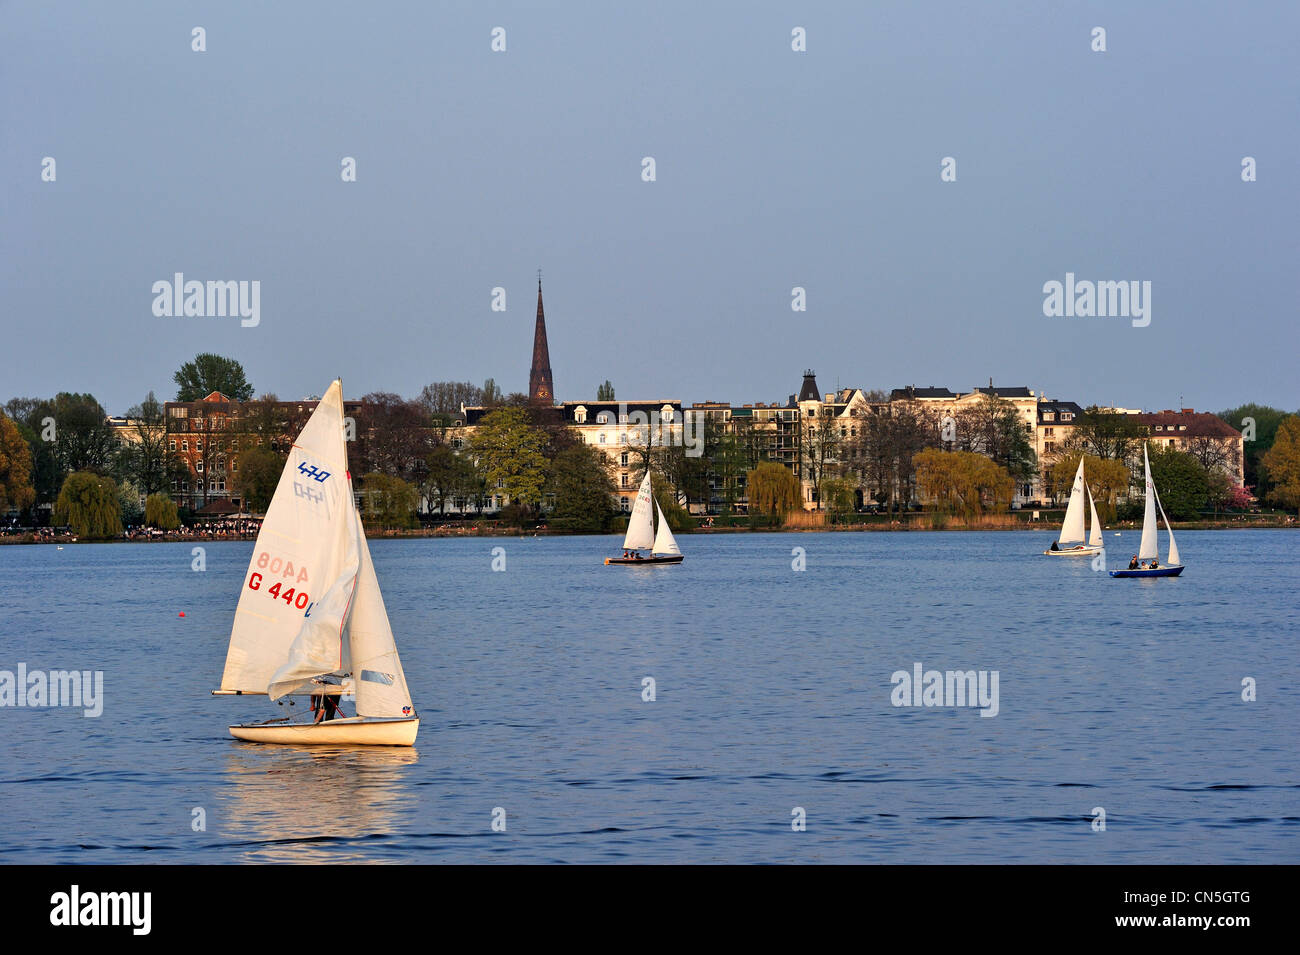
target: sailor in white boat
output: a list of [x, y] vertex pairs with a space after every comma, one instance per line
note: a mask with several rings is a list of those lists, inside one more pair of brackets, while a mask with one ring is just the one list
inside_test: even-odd
[[311, 708], [316, 714], [314, 722], [318, 723], [338, 718], [343, 718], [344, 715], [338, 705], [329, 694], [320, 694], [311, 696]]

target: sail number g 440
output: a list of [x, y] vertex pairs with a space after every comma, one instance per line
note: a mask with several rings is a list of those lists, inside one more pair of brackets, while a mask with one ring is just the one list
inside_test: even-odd
[[[274, 599], [279, 599], [298, 609], [306, 608], [310, 600], [309, 595], [304, 591], [295, 591], [294, 586], [282, 590], [282, 583], [276, 581], [265, 592]], [[254, 590], [260, 590], [263, 579], [261, 574], [254, 572], [249, 577], [248, 588]]]

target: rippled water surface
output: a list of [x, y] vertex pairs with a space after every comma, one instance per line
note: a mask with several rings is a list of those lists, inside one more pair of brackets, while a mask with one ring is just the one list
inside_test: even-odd
[[[1085, 561], [1038, 556], [1051, 532], [683, 536], [686, 563], [672, 568], [603, 567], [618, 538], [372, 541], [374, 558], [422, 725], [413, 750], [259, 746], [230, 740], [227, 723], [276, 715], [267, 700], [213, 698], [251, 543], [207, 543], [207, 571], [191, 571], [191, 545], [0, 546], [0, 668], [103, 670], [106, 704], [98, 720], [69, 709], [0, 708], [0, 860], [11, 862], [605, 862], [1300, 862], [1296, 594], [1300, 534], [1278, 531], [1180, 533], [1187, 570], [1181, 579], [1112, 580]], [[988, 719], [972, 708], [894, 708], [890, 675], [919, 662], [927, 669], [998, 670], [999, 714]], [[1139, 535], [1108, 536], [1112, 566], [1127, 558]], [[1258, 701], [1242, 702], [1244, 677], [1258, 681]], [[490, 570], [495, 546], [506, 548], [506, 571]], [[793, 808], [806, 810], [807, 831], [791, 831]], [[642, 678], [654, 678], [658, 699], [642, 702]], [[794, 547], [806, 550], [806, 571], [792, 571]], [[495, 808], [504, 808], [507, 832], [490, 829]], [[1094, 807], [1105, 808], [1106, 831], [1093, 831]], [[204, 810], [206, 831], [193, 831], [194, 809]]]

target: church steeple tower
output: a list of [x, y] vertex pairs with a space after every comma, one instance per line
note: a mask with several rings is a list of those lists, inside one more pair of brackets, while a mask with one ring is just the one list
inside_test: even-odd
[[538, 294], [536, 320], [529, 386], [529, 398], [532, 402], [549, 405], [554, 402], [554, 392], [552, 374], [549, 357], [542, 296], [541, 275], [539, 270]]

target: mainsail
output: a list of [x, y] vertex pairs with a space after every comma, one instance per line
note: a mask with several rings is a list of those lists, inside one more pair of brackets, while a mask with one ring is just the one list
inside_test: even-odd
[[1139, 560], [1147, 561], [1158, 557], [1158, 524], [1156, 516], [1156, 496], [1151, 474], [1147, 450], [1144, 443], [1143, 449], [1145, 477], [1145, 493], [1146, 497], [1143, 526], [1138, 554]]
[[1099, 547], [1103, 546], [1103, 539], [1101, 523], [1099, 521], [1093, 498], [1089, 487], [1088, 492], [1088, 499], [1091, 523], [1091, 529], [1088, 542], [1089, 546]]
[[646, 474], [640, 487], [630, 518], [623, 546], [625, 550], [640, 550], [651, 548], [655, 541], [653, 526], [651, 480], [649, 469]]
[[653, 554], [679, 555], [681, 552], [670, 529], [668, 522], [656, 500], [655, 505], [658, 517], [658, 531], [655, 537], [652, 550]]
[[255, 544], [238, 603], [220, 691], [283, 695], [316, 676], [345, 670], [346, 663], [341, 631], [355, 584], [359, 561], [356, 535], [352, 531], [355, 514], [344, 439], [341, 381], [333, 382], [317, 406], [291, 450]]
[[1072, 487], [1061, 532], [1058, 538], [1058, 544], [1079, 544], [1085, 540], [1084, 482], [1084, 461], [1081, 456]]

